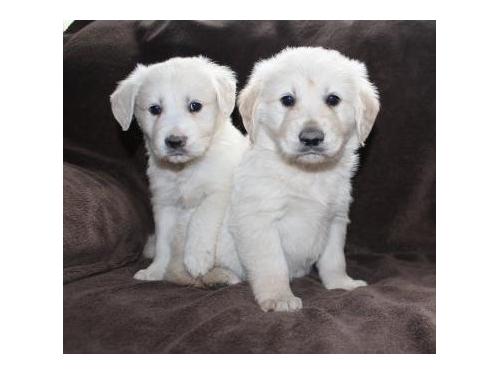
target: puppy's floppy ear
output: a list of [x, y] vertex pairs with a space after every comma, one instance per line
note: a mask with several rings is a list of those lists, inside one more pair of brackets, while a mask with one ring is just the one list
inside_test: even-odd
[[366, 68], [364, 64], [359, 62], [356, 62], [361, 73], [358, 90], [359, 89], [355, 112], [356, 130], [360, 144], [363, 146], [366, 139], [371, 131], [380, 108], [378, 90], [369, 80]]
[[248, 83], [240, 93], [238, 97], [238, 106], [243, 122], [245, 128], [247, 132], [252, 143], [255, 141], [255, 137], [254, 114], [258, 98], [260, 91], [260, 86], [258, 82], [254, 79], [250, 78]]
[[138, 64], [137, 66], [127, 78], [119, 83], [116, 89], [110, 97], [112, 111], [115, 118], [119, 123], [123, 131], [128, 130], [134, 113], [135, 100], [145, 72], [147, 69], [144, 65]]
[[229, 68], [221, 65], [213, 64], [215, 71], [215, 86], [217, 95], [217, 99], [219, 107], [221, 111], [225, 117], [229, 117], [233, 111], [235, 106], [236, 98], [236, 80], [234, 72]]

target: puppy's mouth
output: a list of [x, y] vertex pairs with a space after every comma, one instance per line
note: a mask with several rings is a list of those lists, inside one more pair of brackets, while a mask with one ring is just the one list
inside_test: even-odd
[[321, 147], [302, 147], [304, 148], [299, 149], [296, 155], [298, 156], [296, 157], [308, 156], [312, 155], [321, 156], [325, 156], [325, 149]]
[[165, 154], [161, 158], [166, 161], [171, 163], [178, 164], [185, 163], [191, 160], [193, 157], [189, 152], [184, 149], [180, 149], [176, 150], [170, 150]]
[[295, 155], [295, 159], [299, 162], [310, 164], [308, 163], [320, 163], [326, 160], [328, 156], [325, 149], [321, 147], [305, 147], [298, 150]]
[[305, 150], [302, 150], [298, 152], [298, 156], [309, 155], [323, 155], [324, 151], [323, 149], [309, 149]]
[[174, 151], [170, 151], [164, 156], [167, 157], [182, 156], [186, 156], [189, 154], [184, 150], [172, 150]]

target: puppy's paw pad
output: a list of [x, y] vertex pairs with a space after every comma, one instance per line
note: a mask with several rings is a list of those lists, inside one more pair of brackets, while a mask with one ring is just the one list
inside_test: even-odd
[[164, 277], [164, 272], [158, 269], [154, 268], [148, 268], [140, 270], [134, 274], [134, 279], [138, 280], [147, 281], [155, 281], [162, 280]]
[[326, 285], [325, 285], [327, 289], [338, 289], [351, 290], [355, 289], [359, 287], [363, 287], [368, 285], [365, 281], [361, 280], [355, 280], [349, 277], [334, 280]]
[[288, 311], [290, 312], [300, 310], [302, 307], [302, 301], [300, 298], [293, 296], [281, 297], [274, 299], [269, 299], [262, 301], [264, 302], [259, 303], [262, 310], [266, 312], [269, 311], [283, 312]]

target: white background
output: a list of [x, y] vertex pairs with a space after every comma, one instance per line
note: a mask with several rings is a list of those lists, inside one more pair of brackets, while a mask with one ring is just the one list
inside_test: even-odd
[[[2, 373], [100, 374], [104, 373], [139, 374], [155, 372], [160, 374], [189, 373], [288, 374], [384, 374], [499, 373], [499, 288], [500, 258], [499, 197], [500, 191], [498, 142], [500, 133], [499, 56], [499, 12], [487, 1], [342, 1], [194, 1], [66, 1], [19, 1], [0, 5], [3, 17], [0, 23], [1, 51], [1, 119], [0, 164], [2, 175], [0, 186], [1, 270], [0, 369]], [[323, 355], [193, 356], [63, 355], [62, 222], [63, 71], [62, 48], [63, 21], [70, 19], [148, 19], [153, 18], [176, 19], [437, 19], [437, 331], [437, 355]]]

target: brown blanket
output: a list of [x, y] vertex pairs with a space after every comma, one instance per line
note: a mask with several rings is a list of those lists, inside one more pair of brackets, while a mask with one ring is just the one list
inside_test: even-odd
[[[211, 22], [177, 21], [149, 22], [97, 22], [73, 23], [64, 37], [64, 353], [435, 353], [435, 22], [313, 22], [309, 21]], [[275, 52], [287, 45], [322, 45], [367, 62], [371, 77], [381, 92], [382, 110], [366, 146], [361, 152], [361, 167], [353, 182], [354, 198], [347, 241], [348, 267], [352, 276], [366, 279], [370, 285], [350, 292], [324, 290], [315, 273], [292, 282], [293, 291], [304, 300], [304, 309], [296, 313], [264, 313], [260, 311], [246, 283], [216, 290], [203, 290], [176, 286], [165, 282], [139, 282], [132, 278], [133, 273], [148, 262], [140, 257], [145, 239], [153, 228], [146, 177], [144, 173], [145, 159], [142, 137], [136, 125], [124, 134], [112, 118], [108, 98], [117, 81], [125, 77], [137, 62], [154, 62], [178, 55], [204, 54], [235, 69], [241, 84], [245, 81], [254, 62]], [[241, 129], [241, 120], [235, 110], [234, 124]]]
[[64, 353], [435, 353], [435, 317], [434, 290], [435, 280], [433, 259], [416, 254], [380, 255], [369, 254], [350, 257], [349, 262], [352, 275], [368, 280], [371, 286], [350, 292], [324, 289], [316, 275], [292, 281], [292, 287], [295, 294], [303, 299], [304, 308], [296, 313], [263, 313], [254, 300], [247, 283], [211, 291], [181, 287], [162, 282], [138, 282], [131, 277], [142, 265], [136, 264], [65, 285], [64, 293]]

